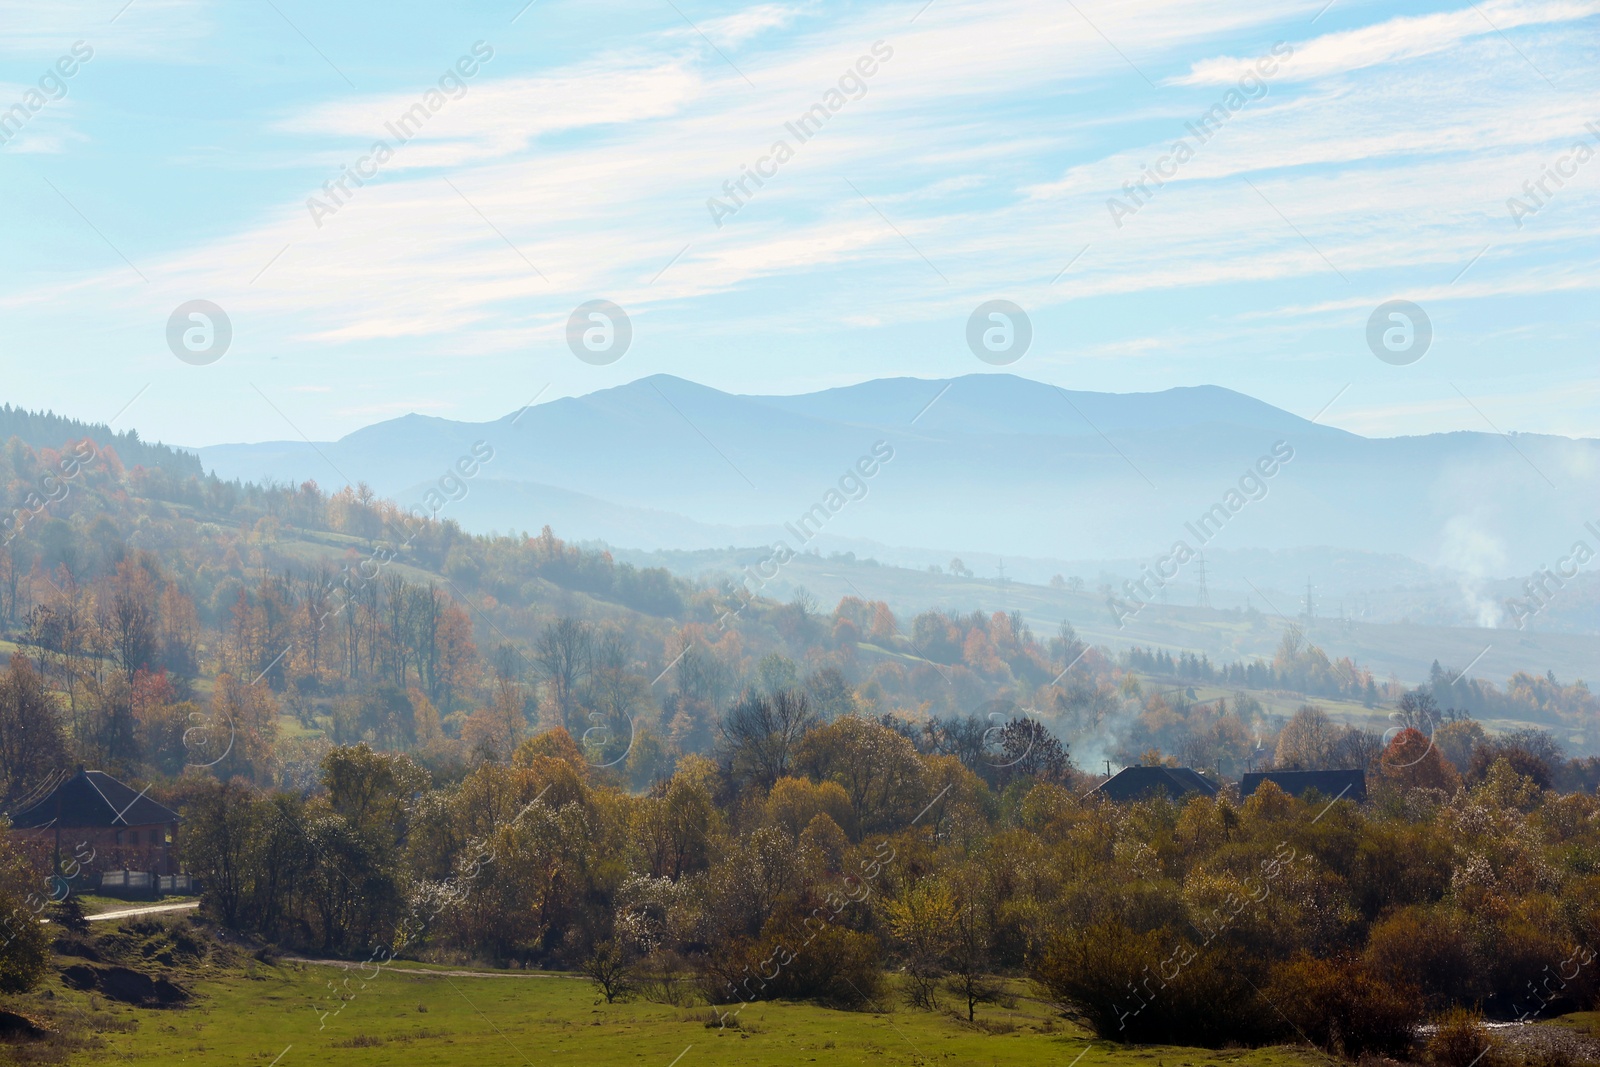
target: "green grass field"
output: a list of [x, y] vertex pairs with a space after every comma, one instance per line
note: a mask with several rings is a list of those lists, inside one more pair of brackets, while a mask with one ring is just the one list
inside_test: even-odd
[[[991, 1006], [981, 1012], [979, 1028], [947, 1017], [903, 1009], [887, 1014], [835, 1011], [807, 1005], [756, 1004], [743, 1009], [736, 1028], [719, 1028], [707, 1008], [682, 1009], [641, 1000], [606, 1005], [587, 981], [555, 976], [450, 977], [389, 969], [371, 981], [327, 967], [285, 964], [210, 983], [204, 1003], [180, 1011], [119, 1010], [138, 1021], [137, 1029], [109, 1035], [107, 1053], [120, 1063], [272, 1063], [280, 1054], [282, 1067], [303, 1063], [391, 1064], [399, 1060], [416, 1065], [622, 1064], [695, 1065], [846, 1063], [985, 1065], [1056, 1063], [1094, 1067], [1117, 1064], [1183, 1067], [1233, 1063], [1269, 1067], [1330, 1062], [1310, 1050], [1278, 1049], [1220, 1053], [1176, 1048], [1133, 1049], [1092, 1042], [1081, 1029], [1052, 1018], [1049, 1008], [1022, 1000], [1011, 1011]], [[353, 995], [338, 1015], [322, 1020], [316, 1004], [348, 977]]]
[[[1334, 1062], [1313, 1050], [1295, 1048], [1213, 1051], [1163, 1047], [1129, 1047], [1100, 1042], [1034, 998], [1026, 983], [1013, 983], [1005, 1003], [980, 1006], [977, 1026], [960, 1018], [883, 1004], [887, 1013], [838, 1011], [805, 1004], [749, 1004], [726, 1029], [706, 1006], [676, 1007], [639, 998], [606, 1005], [589, 981], [571, 976], [395, 964], [378, 973], [290, 961], [265, 964], [231, 950], [206, 949], [198, 959], [183, 946], [212, 933], [173, 921], [106, 923], [83, 942], [106, 963], [116, 961], [170, 977], [195, 995], [189, 1006], [166, 1009], [140, 1008], [70, 988], [55, 972], [32, 994], [7, 999], [6, 1006], [60, 1027], [88, 1031], [92, 1037], [42, 1046], [14, 1046], [12, 1062], [302, 1065], [335, 1063], [530, 1067], [638, 1064], [650, 1067], [737, 1065], [870, 1064], [994, 1067], [1044, 1063], [1085, 1067], [1322, 1067]], [[323, 1017], [340, 990], [345, 996], [340, 1012]], [[63, 967], [83, 962], [80, 951], [59, 958]]]

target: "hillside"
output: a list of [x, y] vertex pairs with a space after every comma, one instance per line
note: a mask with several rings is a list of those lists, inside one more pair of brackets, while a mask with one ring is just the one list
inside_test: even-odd
[[[1154, 605], [1118, 629], [1099, 593], [804, 555], [780, 563], [755, 553], [710, 559], [693, 578], [560, 540], [547, 526], [537, 534], [468, 535], [450, 517], [443, 488], [432, 501], [441, 518], [411, 515], [364, 488], [326, 494], [309, 485], [265, 487], [121, 466], [108, 449], [92, 450], [58, 501], [43, 503], [0, 554], [0, 626], [9, 645], [35, 662], [41, 701], [54, 701], [58, 729], [42, 733], [0, 767], [4, 799], [25, 797], [69, 751], [97, 766], [165, 777], [226, 757], [231, 771], [292, 785], [333, 745], [360, 741], [416, 753], [440, 773], [510, 753], [525, 737], [560, 725], [597, 746], [592, 756], [642, 786], [686, 755], [713, 749], [722, 717], [743, 691], [799, 686], [828, 716], [854, 712], [892, 719], [911, 732], [1005, 708], [1037, 718], [1089, 761], [1137, 762], [1152, 744], [1173, 752], [1194, 732], [1210, 731], [1215, 708], [1140, 690], [1122, 658], [1135, 645], [1205, 656], [1217, 664], [1275, 660], [1292, 625], [1343, 682], [1271, 682], [1270, 688], [1366, 705], [1342, 717], [1381, 734], [1383, 708], [1429, 677], [1434, 661], [1507, 686], [1526, 673], [1558, 672], [1563, 687], [1588, 674], [1588, 643], [1555, 635], [1515, 635], [1484, 648], [1477, 632]], [[1478, 702], [1502, 730], [1528, 725], [1551, 730], [1576, 753], [1594, 747], [1582, 695], [1533, 694]], [[0, 474], [18, 496], [59, 458], [12, 443]], [[1276, 692], [1262, 692], [1245, 730], [1261, 745], [1277, 735], [1296, 705]], [[188, 752], [190, 715], [244, 726], [223, 751]], [[468, 447], [452, 487], [470, 499], [494, 457]], [[1189, 754], [1203, 765], [1238, 772], [1238, 746], [1202, 746]]]

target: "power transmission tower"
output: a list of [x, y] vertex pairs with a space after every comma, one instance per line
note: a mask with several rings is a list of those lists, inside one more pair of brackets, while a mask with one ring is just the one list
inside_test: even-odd
[[1305, 605], [1305, 615], [1307, 619], [1314, 619], [1315, 615], [1312, 586], [1309, 577], [1306, 584]]
[[1198, 588], [1197, 605], [1204, 608], [1211, 608], [1207, 582], [1206, 561], [1204, 555], [1200, 554], [1197, 558], [1197, 574]]

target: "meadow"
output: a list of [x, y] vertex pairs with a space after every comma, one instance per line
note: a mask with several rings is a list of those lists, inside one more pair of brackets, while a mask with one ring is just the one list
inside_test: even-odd
[[[189, 959], [171, 943], [192, 944], [188, 920], [109, 922], [75, 945], [106, 960], [156, 962], [195, 998], [184, 1007], [156, 1009], [123, 1004], [71, 988], [56, 973], [15, 1006], [36, 1018], [88, 1023], [86, 1038], [69, 1047], [10, 1046], [15, 1062], [298, 1065], [337, 1062], [355, 1067], [393, 1063], [522, 1067], [529, 1064], [709, 1067], [752, 1063], [779, 1067], [817, 1063], [994, 1067], [1044, 1063], [1085, 1067], [1316, 1067], [1337, 1062], [1312, 1049], [1287, 1047], [1216, 1051], [1165, 1046], [1125, 1046], [1094, 1040], [1087, 1029], [1063, 1017], [1026, 983], [1012, 983], [1000, 1003], [984, 1007], [974, 1025], [952, 1015], [880, 1004], [884, 1011], [838, 1011], [803, 1003], [755, 1002], [720, 1026], [715, 1012], [703, 1006], [673, 1006], [638, 997], [608, 1005], [589, 980], [561, 974], [397, 963], [385, 967], [261, 960], [219, 945]], [[346, 996], [337, 1014], [322, 1015], [338, 1002], [336, 988]], [[62, 955], [57, 963], [69, 967], [80, 960]]]

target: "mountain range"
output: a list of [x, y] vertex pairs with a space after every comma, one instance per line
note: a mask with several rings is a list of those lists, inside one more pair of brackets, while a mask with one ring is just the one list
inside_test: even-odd
[[[786, 544], [792, 549], [886, 546], [938, 555], [969, 553], [1048, 560], [1143, 560], [1155, 569], [1180, 541], [1192, 551], [1240, 555], [1314, 547], [1395, 556], [1468, 576], [1519, 577], [1558, 558], [1581, 536], [1600, 473], [1600, 441], [1540, 435], [1463, 432], [1372, 439], [1317, 423], [1229, 389], [1205, 385], [1130, 395], [1075, 391], [1006, 374], [977, 374], [946, 380], [895, 378], [792, 396], [734, 395], [663, 374], [578, 397], [551, 400], [482, 424], [408, 414], [327, 442], [282, 441], [197, 448], [204, 466], [225, 478], [340, 484], [351, 480], [476, 530], [535, 530], [548, 523], [564, 536], [647, 550]], [[475, 448], [493, 450], [488, 462], [469, 462]]]

